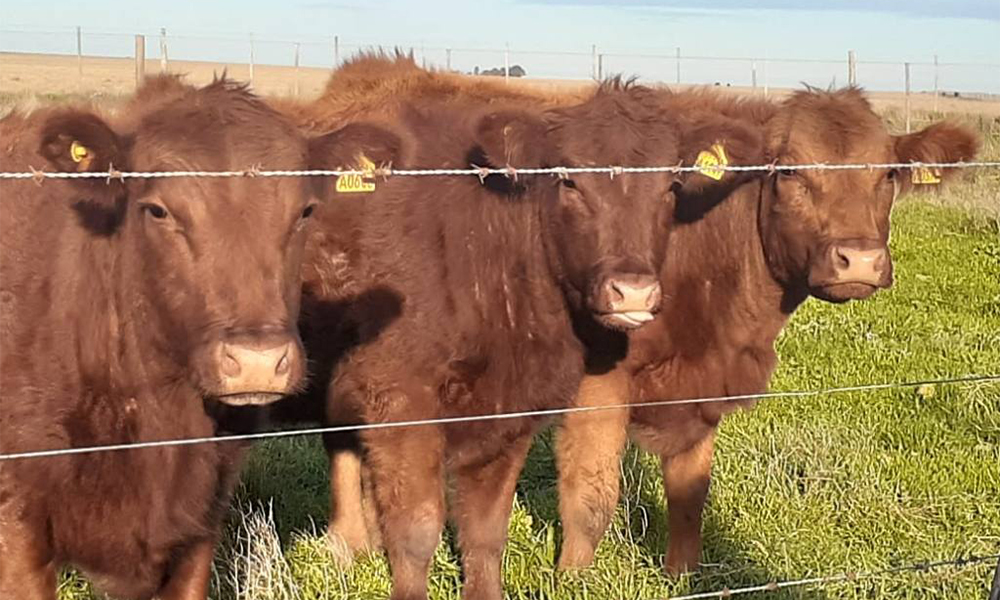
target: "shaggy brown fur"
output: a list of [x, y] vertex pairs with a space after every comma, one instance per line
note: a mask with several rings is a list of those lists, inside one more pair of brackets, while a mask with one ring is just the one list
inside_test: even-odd
[[[214, 435], [221, 425], [211, 416], [226, 403], [264, 400], [298, 388], [305, 366], [296, 330], [301, 284], [299, 269], [314, 192], [306, 179], [183, 179], [97, 180], [0, 181], [0, 341], [0, 453], [9, 453]], [[110, 594], [125, 598], [197, 599], [206, 597], [215, 538], [239, 467], [242, 447], [230, 443], [196, 445], [0, 462], [0, 598], [55, 599], [56, 571], [68, 564], [79, 568]], [[289, 122], [241, 87], [223, 79], [199, 90], [162, 80], [152, 82], [157, 106], [121, 117], [134, 127], [112, 126], [96, 112], [62, 107], [0, 120], [0, 169], [6, 171], [45, 170], [106, 172], [112, 164], [122, 170], [277, 168], [308, 169], [308, 143]], [[337, 147], [335, 133], [321, 141], [323, 148]], [[150, 99], [150, 88], [136, 97]], [[263, 368], [257, 380], [246, 378]]]
[[[783, 172], [745, 184], [698, 222], [676, 227], [660, 278], [667, 301], [659, 319], [631, 336], [628, 357], [610, 373], [585, 379], [576, 402], [590, 406], [764, 392], [777, 359], [773, 343], [792, 312], [810, 295], [833, 302], [864, 298], [893, 282], [888, 247], [890, 209], [897, 195], [912, 188], [910, 170]], [[669, 515], [670, 541], [664, 567], [671, 574], [697, 567], [701, 548], [701, 513], [708, 492], [714, 434], [722, 415], [750, 401], [635, 409], [611, 419], [604, 413], [569, 415], [562, 425], [558, 441], [560, 508], [565, 537], [559, 565], [564, 568], [589, 565], [618, 500], [619, 460], [626, 437], [622, 426], [629, 422], [632, 437], [640, 446], [661, 456]], [[943, 122], [907, 136], [890, 136], [859, 89], [847, 89], [833, 92], [801, 91], [779, 105], [721, 102], [722, 113], [763, 126], [768, 158], [782, 164], [822, 162], [948, 162], [973, 159], [979, 146], [975, 133]], [[863, 283], [850, 279], [850, 260], [875, 257]], [[694, 112], [712, 104], [681, 93], [667, 101], [676, 107], [686, 103]]]
[[591, 90], [578, 94], [547, 94], [519, 85], [507, 85], [493, 79], [473, 78], [459, 74], [423, 69], [416, 65], [412, 57], [396, 52], [373, 51], [361, 53], [345, 63], [332, 74], [322, 95], [314, 101], [306, 103], [292, 100], [274, 100], [274, 105], [280, 111], [290, 116], [308, 130], [323, 131], [339, 128], [350, 122], [393, 119], [401, 108], [409, 102], [426, 100], [445, 105], [457, 101], [481, 104], [512, 104], [544, 107], [555, 106], [567, 106], [582, 101]]

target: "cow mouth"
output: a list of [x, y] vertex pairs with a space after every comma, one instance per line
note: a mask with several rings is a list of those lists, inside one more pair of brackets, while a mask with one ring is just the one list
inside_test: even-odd
[[231, 406], [264, 406], [275, 402], [285, 396], [283, 394], [268, 392], [250, 392], [248, 393], [240, 393], [215, 396], [215, 400], [221, 403]]
[[813, 287], [810, 291], [812, 295], [822, 300], [834, 303], [842, 303], [851, 300], [863, 300], [868, 298], [878, 291], [880, 286], [865, 282], [851, 281], [826, 284]]
[[655, 316], [651, 311], [623, 311], [621, 312], [615, 312], [599, 313], [596, 318], [602, 325], [610, 329], [622, 331], [636, 330], [646, 323], [653, 320]]

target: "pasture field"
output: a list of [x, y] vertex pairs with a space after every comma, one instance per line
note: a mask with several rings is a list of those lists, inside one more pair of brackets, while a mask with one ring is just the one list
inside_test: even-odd
[[[507, 596], [513, 599], [598, 599], [655, 600], [679, 594], [851, 571], [861, 572], [921, 561], [1000, 553], [1000, 384], [981, 383], [764, 401], [755, 409], [728, 417], [719, 432], [713, 485], [706, 513], [704, 567], [701, 572], [671, 582], [660, 575], [666, 519], [657, 459], [630, 448], [624, 460], [623, 495], [612, 530], [601, 544], [594, 568], [561, 575], [553, 569], [560, 538], [551, 433], [539, 437], [520, 481], [503, 569]], [[810, 299], [795, 315], [779, 341], [780, 362], [771, 389], [796, 390], [1000, 372], [1000, 170], [975, 170], [938, 195], [918, 194], [901, 201], [894, 212], [892, 246], [896, 270], [896, 286], [866, 302], [834, 306]], [[323, 537], [328, 499], [326, 460], [318, 438], [296, 438], [259, 444], [252, 452], [217, 557], [213, 598], [229, 600], [385, 599], [389, 586], [388, 565], [380, 555], [364, 559], [348, 570], [338, 567]], [[746, 598], [829, 600], [837, 599], [970, 600], [986, 598], [993, 563], [755, 595]], [[436, 554], [431, 581], [433, 599], [457, 599], [461, 574], [452, 535], [447, 533]], [[983, 159], [1000, 160], [1000, 131], [991, 117], [969, 116], [988, 140]], [[79, 577], [70, 573], [62, 578], [59, 600], [99, 599]], [[0, 96], [0, 111], [21, 100], [20, 95]], [[898, 129], [899, 113], [887, 111], [886, 118]]]

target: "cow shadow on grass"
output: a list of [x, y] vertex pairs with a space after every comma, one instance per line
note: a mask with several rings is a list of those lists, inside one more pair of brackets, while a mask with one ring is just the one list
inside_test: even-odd
[[[602, 543], [634, 544], [650, 564], [662, 565], [667, 543], [668, 518], [662, 491], [662, 478], [658, 464], [630, 445], [623, 460], [622, 498], [616, 522]], [[711, 497], [704, 515], [702, 569], [688, 578], [688, 584], [671, 590], [672, 594], [700, 593], [747, 586], [763, 585], [771, 582], [795, 578], [802, 574], [775, 574], [751, 558], [757, 548], [751, 540], [741, 539], [732, 534], [732, 522], [711, 508]], [[558, 511], [557, 477], [553, 433], [550, 429], [537, 438], [518, 484], [518, 499], [532, 517], [536, 531], [555, 526], [557, 549], [562, 545], [562, 532]], [[770, 599], [827, 600], [830, 596], [822, 589], [804, 587], [750, 595], [746, 598], [765, 596]]]
[[[401, 315], [403, 299], [397, 292], [387, 287], [373, 287], [355, 296], [335, 302], [313, 301], [308, 293], [304, 295], [301, 333], [309, 358], [308, 385], [302, 393], [286, 398], [266, 407], [211, 407], [220, 425], [220, 433], [252, 433], [264, 431], [290, 430], [325, 426], [326, 388], [335, 365], [352, 349], [374, 339]], [[275, 527], [283, 545], [288, 545], [294, 533], [317, 533], [325, 530], [329, 509], [329, 477], [327, 456], [320, 434], [290, 436], [256, 443], [249, 452], [235, 499], [236, 506], [270, 507]], [[363, 321], [364, 327], [351, 325]]]

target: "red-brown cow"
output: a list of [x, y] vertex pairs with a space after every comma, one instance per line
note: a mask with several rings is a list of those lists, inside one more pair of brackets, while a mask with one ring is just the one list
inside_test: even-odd
[[[890, 212], [895, 198], [912, 187], [914, 168], [835, 171], [779, 171], [765, 179], [746, 183], [699, 222], [676, 227], [660, 279], [666, 299], [661, 317], [631, 336], [628, 358], [610, 371], [585, 378], [577, 400], [582, 407], [764, 392], [777, 359], [773, 343], [794, 310], [810, 296], [833, 302], [862, 299], [892, 284], [892, 264], [888, 249]], [[661, 456], [669, 515], [670, 541], [664, 567], [671, 574], [697, 567], [701, 549], [701, 515], [709, 486], [714, 435], [722, 415], [750, 401], [646, 408], [570, 415], [565, 419], [558, 436], [559, 492], [564, 541], [559, 564], [564, 568], [588, 565], [618, 501], [620, 458], [628, 433], [642, 447]], [[735, 101], [703, 92], [666, 95], [665, 103], [685, 115], [707, 110], [759, 124], [765, 132], [767, 160], [780, 164], [952, 162], [971, 159], [977, 151], [977, 136], [964, 128], [942, 122], [910, 135], [890, 135], [859, 89], [847, 89], [835, 92], [801, 91], [780, 104], [755, 101]], [[952, 169], [931, 176], [945, 178], [956, 172]]]
[[[647, 326], [661, 304], [658, 281], [674, 211], [674, 193], [690, 183], [696, 188], [734, 186], [740, 177], [728, 175], [721, 181], [663, 172], [648, 174], [503, 177], [397, 178], [372, 182], [370, 194], [343, 193], [316, 214], [321, 231], [311, 238], [305, 268], [304, 334], [311, 357], [329, 365], [328, 404], [328, 421], [378, 423], [550, 408], [568, 405], [576, 393], [590, 342], [625, 348], [625, 331]], [[735, 163], [762, 161], [760, 135], [720, 117], [707, 123], [678, 121], [660, 106], [656, 91], [612, 80], [579, 105], [547, 111], [490, 106], [454, 99], [443, 107], [431, 97], [397, 113], [398, 136], [367, 160], [411, 167], [602, 165], [673, 165], [724, 139]], [[500, 566], [517, 477], [540, 419], [511, 420], [368, 430], [360, 434], [372, 479], [373, 495], [393, 576], [393, 598], [425, 598], [427, 570], [445, 521], [445, 479], [450, 475], [455, 486], [451, 506], [463, 559], [466, 598], [502, 598]], [[356, 468], [343, 483], [358, 487]]]
[[[214, 435], [219, 428], [214, 409], [267, 403], [300, 387], [306, 363], [297, 331], [306, 223], [316, 204], [310, 180], [303, 178], [182, 178], [112, 180], [98, 179], [0, 182], [0, 454]], [[80, 568], [100, 587], [119, 597], [193, 600], [206, 597], [215, 540], [240, 463], [242, 444], [204, 444], [0, 461], [0, 598], [54, 600], [57, 570], [66, 564]], [[161, 77], [142, 90], [116, 126], [88, 109], [52, 108], [29, 114], [16, 113], [0, 121], [0, 169], [107, 172], [112, 165], [120, 170], [308, 169], [309, 143], [292, 124], [240, 86], [224, 79], [198, 90]], [[321, 140], [325, 153], [339, 147], [340, 131]]]

